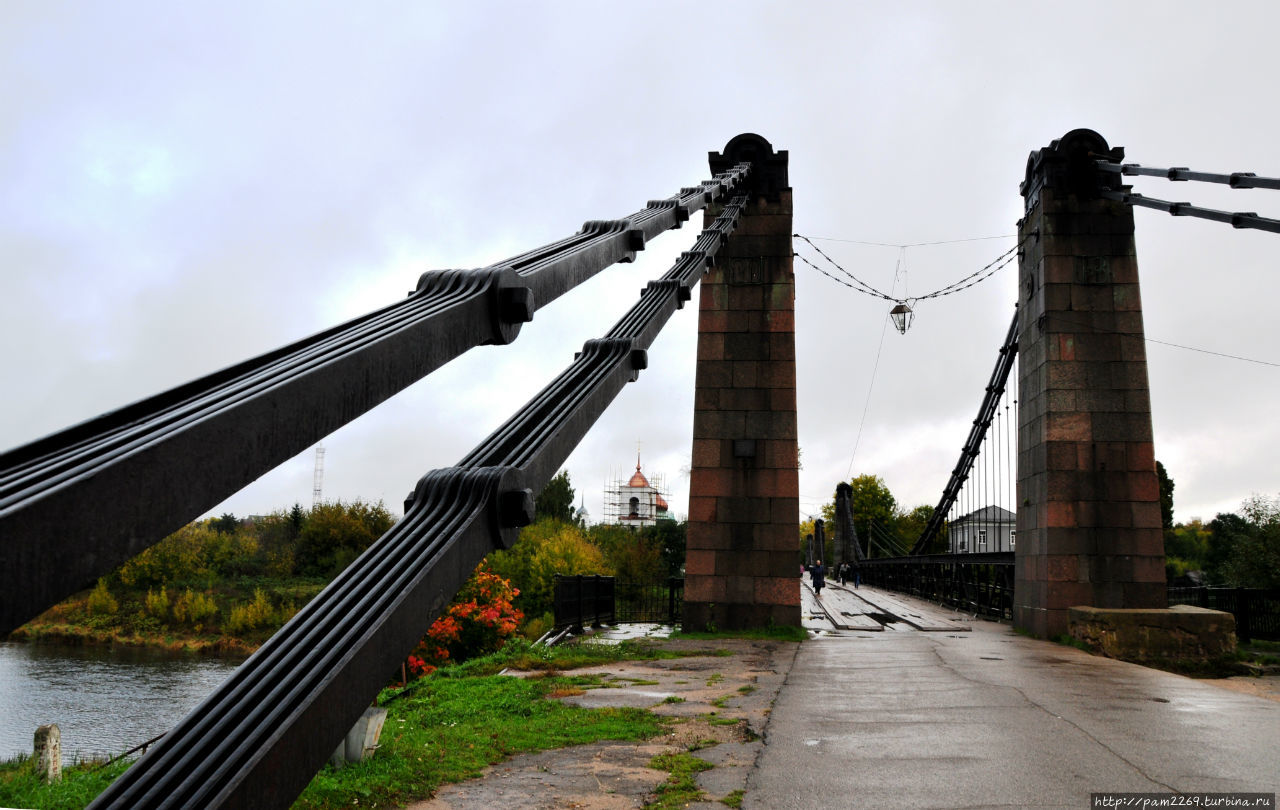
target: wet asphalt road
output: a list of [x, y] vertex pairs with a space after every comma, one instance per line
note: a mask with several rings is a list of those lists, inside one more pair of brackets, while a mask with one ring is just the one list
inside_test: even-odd
[[1280, 792], [1280, 704], [1185, 677], [1090, 655], [1072, 648], [1019, 636], [1006, 626], [975, 620], [970, 633], [920, 632], [890, 624], [883, 632], [836, 632], [802, 644], [768, 722], [765, 747], [749, 780], [743, 807], [776, 810], [784, 808], [1088, 808], [1092, 792]]

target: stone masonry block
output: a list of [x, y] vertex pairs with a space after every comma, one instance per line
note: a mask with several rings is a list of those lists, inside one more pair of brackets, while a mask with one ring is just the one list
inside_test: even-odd
[[1050, 412], [1046, 418], [1045, 441], [1089, 441], [1093, 438], [1089, 414], [1081, 412], [1072, 412], [1058, 413]]
[[725, 358], [731, 360], [762, 360], [769, 359], [769, 334], [753, 333], [733, 333], [724, 338]]
[[691, 493], [689, 505], [689, 517], [690, 529], [697, 522], [714, 522], [717, 517], [716, 504], [718, 500], [714, 497], [703, 496]]
[[722, 468], [694, 468], [691, 472], [690, 490], [705, 496], [726, 497], [734, 492], [732, 471]]
[[697, 357], [698, 361], [709, 360], [726, 360], [725, 349], [725, 336], [721, 333], [707, 333], [699, 336], [697, 347]]
[[712, 411], [719, 410], [720, 406], [719, 404], [720, 400], [719, 393], [721, 389], [706, 387], [695, 389], [695, 396], [694, 403], [695, 413], [701, 411]]
[[730, 548], [730, 523], [714, 523], [703, 521], [691, 522], [687, 526], [687, 549], [720, 550]]
[[720, 576], [687, 576], [685, 584], [685, 602], [723, 602], [726, 598], [727, 591], [725, 578]]
[[800, 605], [800, 581], [798, 577], [757, 577], [754, 583], [754, 599], [759, 604], [782, 605]]
[[[769, 389], [763, 388], [724, 388], [719, 390], [719, 409], [724, 410], [747, 411], [767, 411], [770, 404]], [[747, 431], [752, 430], [748, 424]]]
[[700, 311], [699, 320], [700, 343], [704, 336], [728, 331], [729, 314], [727, 311], [704, 308]]
[[763, 387], [769, 388], [796, 389], [795, 363], [790, 361], [768, 361], [761, 364], [760, 369], [759, 384]]
[[742, 603], [752, 603], [755, 595], [755, 577], [751, 576], [724, 576], [726, 587], [725, 600], [729, 602]]
[[732, 361], [732, 387], [739, 388], [751, 388], [759, 386], [759, 363], [755, 361]]
[[797, 408], [796, 388], [792, 387], [772, 387], [767, 389], [769, 393], [769, 405], [772, 410], [779, 411], [788, 411], [795, 412]]
[[686, 556], [686, 576], [710, 576], [716, 574], [716, 554], [715, 550], [697, 549], [688, 549]]
[[698, 363], [695, 371], [696, 385], [697, 389], [716, 388], [724, 388], [729, 387], [733, 384], [732, 365], [726, 361], [717, 361], [705, 360]]
[[700, 303], [700, 311], [705, 312], [709, 310], [716, 311], [722, 311], [730, 309], [729, 304], [729, 290], [727, 285], [706, 280], [701, 284]]
[[794, 333], [772, 331], [768, 335], [768, 358], [772, 360], [795, 361], [795, 344]]
[[721, 439], [694, 439], [692, 451], [692, 467], [719, 467], [721, 463], [721, 449], [728, 441]]

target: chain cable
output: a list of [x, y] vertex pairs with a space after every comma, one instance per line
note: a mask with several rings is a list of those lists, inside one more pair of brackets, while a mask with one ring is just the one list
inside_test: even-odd
[[832, 275], [801, 254], [793, 252], [794, 256], [833, 280], [857, 291], [899, 304], [912, 304], [918, 301], [941, 297], [963, 291], [989, 278], [1013, 260], [1030, 235], [980, 269], [935, 291], [923, 295], [898, 298], [879, 290], [859, 279], [815, 245], [810, 238], [797, 233], [792, 236], [803, 240], [829, 263], [855, 283], [856, 286]]

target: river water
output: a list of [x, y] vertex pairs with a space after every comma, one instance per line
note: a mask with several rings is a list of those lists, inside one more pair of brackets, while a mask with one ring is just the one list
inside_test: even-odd
[[144, 649], [73, 646], [0, 642], [0, 760], [32, 752], [34, 731], [41, 725], [55, 722], [60, 728], [64, 762], [101, 755], [115, 756], [169, 729], [233, 672], [241, 660], [175, 654]]

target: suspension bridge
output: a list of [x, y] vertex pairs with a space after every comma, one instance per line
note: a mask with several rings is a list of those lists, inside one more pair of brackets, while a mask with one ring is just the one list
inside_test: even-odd
[[[488, 551], [510, 547], [533, 518], [533, 499], [624, 386], [648, 368], [647, 349], [669, 318], [698, 292], [699, 322], [684, 619], [687, 628], [801, 625], [802, 591], [795, 572], [798, 501], [792, 200], [786, 154], [758, 135], [743, 133], [709, 156], [712, 179], [652, 201], [625, 218], [587, 222], [578, 233], [480, 270], [426, 272], [406, 300], [0, 455], [0, 632], [7, 632], [91, 583], [269, 470], [476, 345], [510, 345], [539, 309], [703, 210], [706, 225], [665, 274], [652, 281], [608, 333], [586, 343], [568, 367], [454, 467], [426, 472], [405, 502], [405, 516], [93, 803], [94, 807], [286, 807], [298, 795], [423, 633]], [[837, 492], [836, 562], [858, 561], [873, 581], [954, 583], [1031, 635], [1046, 638], [1066, 630], [1070, 608], [1164, 609], [1163, 553], [1132, 211], [1137, 206], [1275, 232], [1280, 223], [1251, 213], [1224, 212], [1137, 195], [1123, 181], [1140, 175], [1228, 184], [1234, 188], [1277, 188], [1277, 180], [1246, 174], [1219, 175], [1130, 164], [1096, 132], [1076, 130], [1031, 155], [1021, 190], [1026, 204], [1018, 233], [1019, 299], [973, 427], [924, 534], [898, 559], [862, 559], [845, 488]], [[943, 528], [970, 523], [964, 554], [926, 554]], [[1007, 502], [1010, 520], [986, 508]]]

